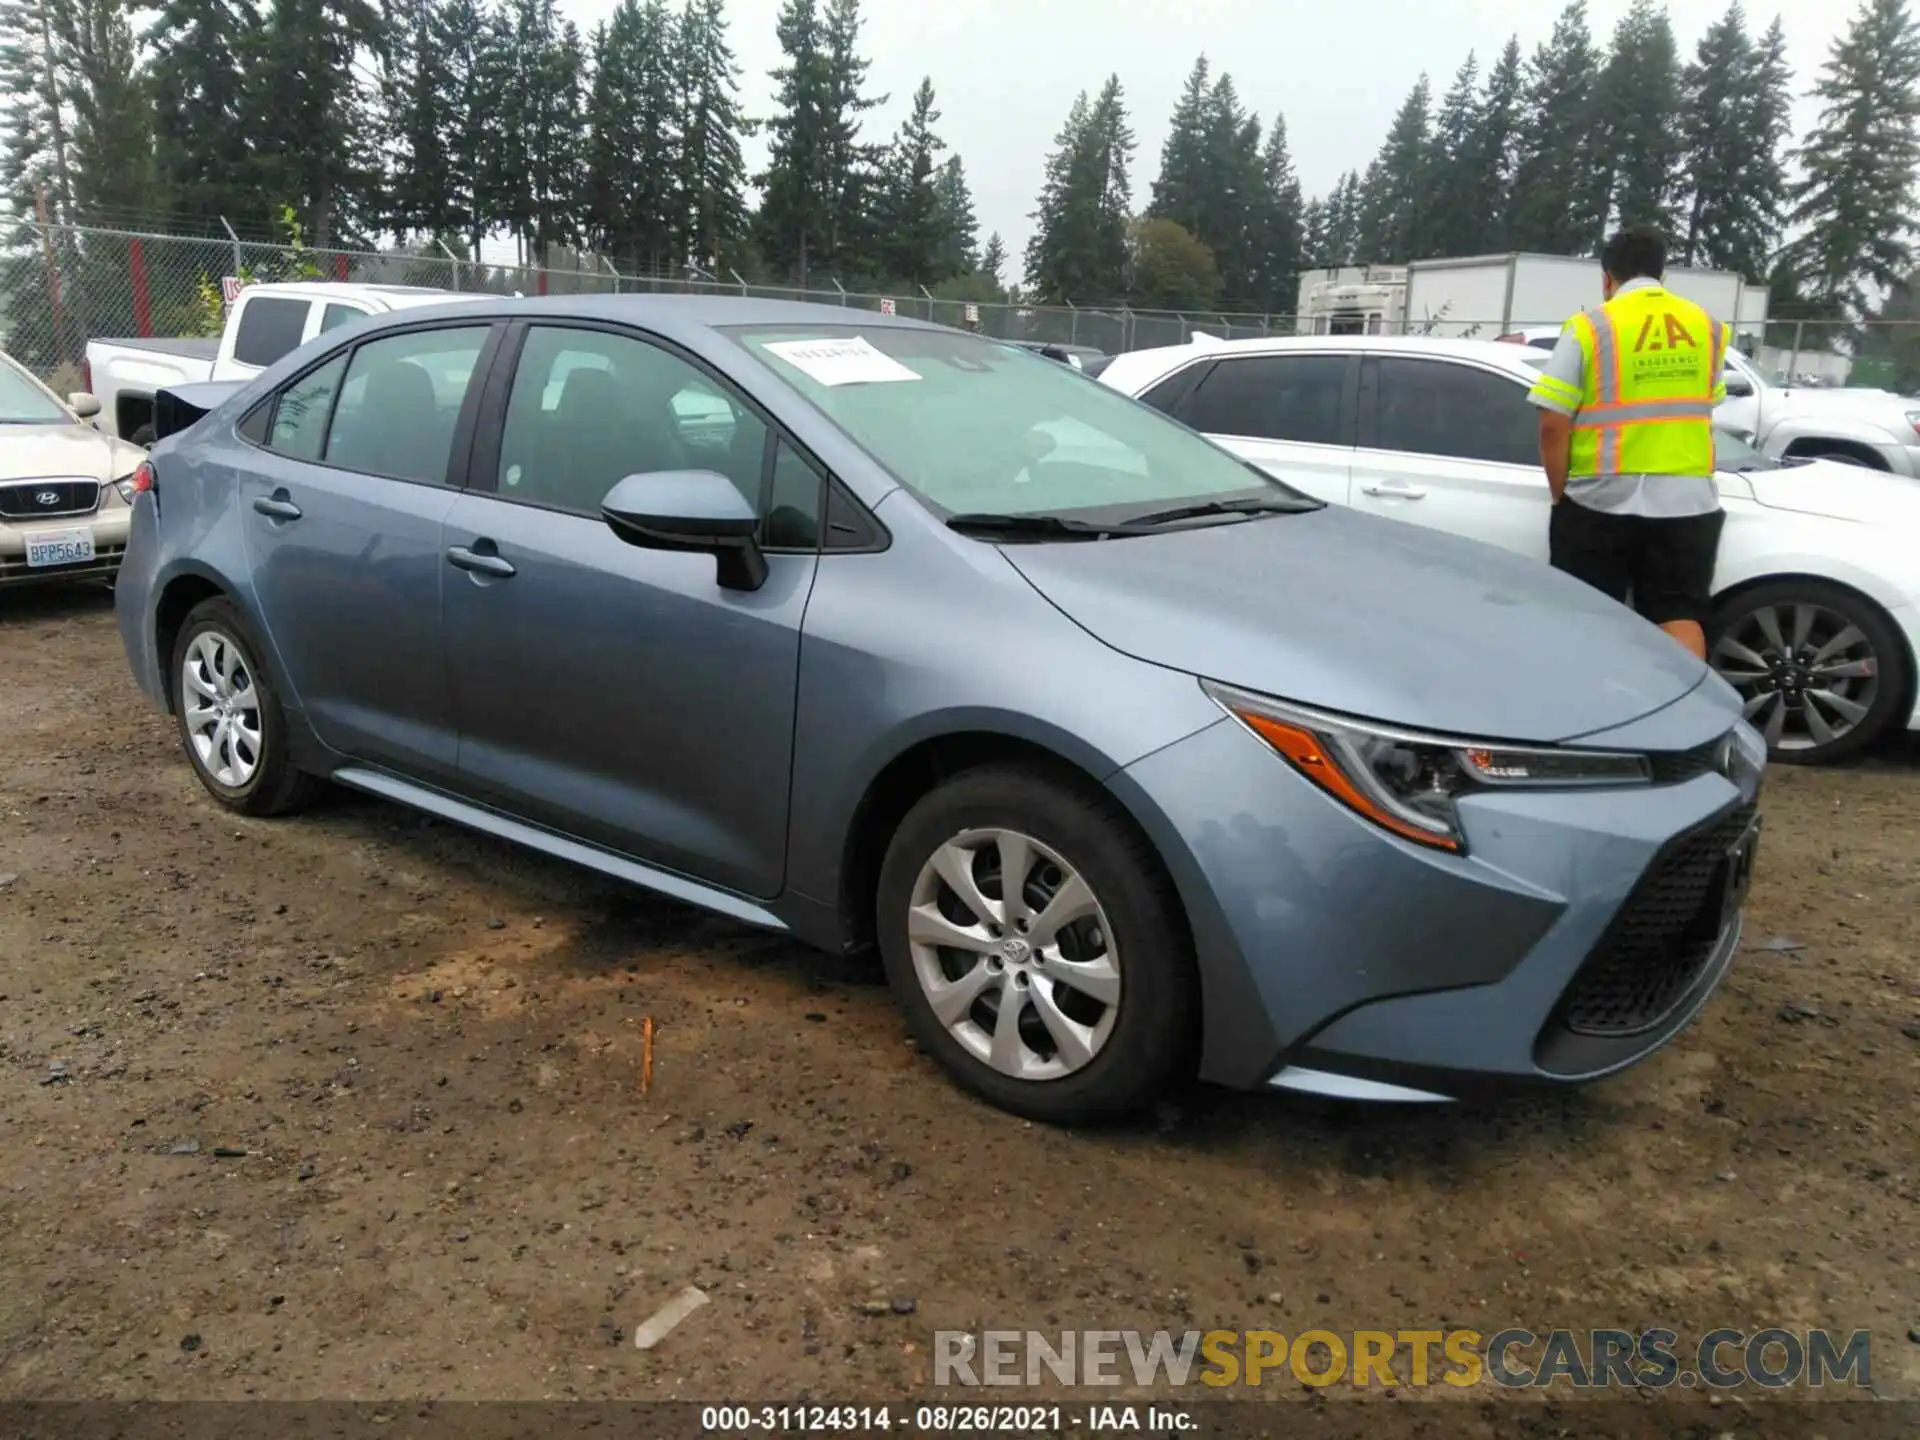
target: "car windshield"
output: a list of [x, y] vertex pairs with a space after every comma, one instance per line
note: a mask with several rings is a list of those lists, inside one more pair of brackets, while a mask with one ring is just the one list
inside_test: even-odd
[[36, 424], [68, 422], [70, 418], [60, 405], [35, 383], [8, 363], [0, 361], [0, 424]]
[[1319, 503], [1281, 484], [1171, 420], [1054, 360], [988, 339], [933, 328], [830, 326], [730, 327], [734, 338], [831, 419], [897, 479], [941, 515], [1055, 516], [1106, 523], [1228, 499], [1278, 508], [1319, 509]]
[[1717, 428], [1714, 435], [1715, 455], [1715, 469], [1738, 473], [1772, 470], [1782, 468], [1780, 463], [1765, 456], [1740, 434]]

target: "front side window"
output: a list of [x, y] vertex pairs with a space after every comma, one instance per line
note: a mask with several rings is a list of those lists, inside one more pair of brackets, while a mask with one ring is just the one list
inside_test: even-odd
[[330, 427], [324, 458], [329, 464], [380, 476], [430, 483], [445, 483], [462, 406], [489, 328], [477, 325], [410, 332], [361, 344], [354, 351]]
[[267, 441], [272, 450], [298, 459], [316, 461], [321, 458], [324, 448], [327, 423], [346, 365], [346, 358], [343, 354], [311, 372], [282, 391], [273, 407], [273, 418]]
[[352, 306], [330, 303], [325, 306], [319, 331], [324, 332], [366, 317], [364, 312]]
[[265, 368], [299, 347], [310, 308], [308, 301], [274, 296], [244, 297], [234, 343], [234, 359], [240, 363]]
[[729, 335], [838, 426], [881, 466], [940, 514], [1046, 515], [1083, 510], [1098, 521], [1232, 494], [1311, 503], [1156, 412], [1051, 360], [982, 338], [930, 328], [832, 325], [731, 327]]
[[1452, 362], [1391, 358], [1379, 359], [1375, 446], [1382, 450], [1529, 466], [1539, 464], [1538, 413], [1525, 399], [1526, 389], [1520, 380]]
[[[760, 514], [768, 427], [692, 364], [657, 346], [621, 333], [538, 325], [528, 332], [515, 374], [502, 435], [497, 491], [501, 497], [596, 516], [608, 492], [627, 475], [707, 469], [725, 475]], [[808, 523], [817, 525], [817, 499]]]
[[1344, 355], [1252, 356], [1220, 360], [1200, 383], [1183, 407], [1183, 417], [1192, 427], [1205, 433], [1324, 445], [1342, 444], [1341, 419], [1348, 364]]

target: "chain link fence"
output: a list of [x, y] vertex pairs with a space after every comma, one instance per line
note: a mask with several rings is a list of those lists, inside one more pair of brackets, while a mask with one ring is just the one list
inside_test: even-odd
[[[1138, 310], [1127, 307], [971, 302], [918, 294], [856, 293], [838, 287], [809, 289], [621, 273], [608, 261], [583, 257], [572, 268], [535, 268], [460, 259], [438, 250], [377, 252], [292, 247], [232, 239], [199, 238], [0, 220], [0, 347], [61, 391], [83, 388], [84, 345], [93, 338], [218, 336], [224, 321], [222, 281], [326, 280], [504, 294], [716, 293], [809, 301], [859, 310], [901, 313], [1011, 341], [1088, 347], [1109, 354], [1190, 342], [1197, 333], [1226, 340], [1312, 332], [1337, 321], [1297, 322], [1292, 315]], [[1920, 321], [1856, 324], [1775, 320], [1743, 331], [1738, 342], [1763, 374], [1777, 383], [1820, 387], [1862, 386], [1908, 393], [1920, 390]], [[1521, 329], [1551, 333], [1565, 317], [1545, 317], [1534, 327], [1449, 317], [1443, 321], [1367, 322], [1373, 332], [1491, 337]]]

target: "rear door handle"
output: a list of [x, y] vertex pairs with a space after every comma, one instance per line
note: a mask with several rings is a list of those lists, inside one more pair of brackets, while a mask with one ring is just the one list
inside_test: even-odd
[[1427, 494], [1426, 488], [1399, 483], [1390, 483], [1374, 482], [1362, 486], [1363, 493], [1368, 495], [1408, 499], [1424, 498]]
[[277, 490], [273, 495], [256, 498], [252, 503], [255, 511], [274, 520], [283, 521], [292, 521], [301, 518], [302, 512], [298, 506], [294, 504], [284, 490]]
[[516, 567], [496, 553], [481, 552], [462, 546], [453, 546], [446, 551], [446, 559], [455, 567], [469, 572], [497, 578], [509, 578], [516, 574]]

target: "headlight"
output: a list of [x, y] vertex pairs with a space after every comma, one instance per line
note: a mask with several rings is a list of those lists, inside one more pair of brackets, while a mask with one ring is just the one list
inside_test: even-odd
[[114, 487], [124, 502], [132, 504], [136, 492], [133, 483], [132, 475], [112, 481]]
[[1460, 796], [1481, 789], [1626, 787], [1650, 783], [1652, 773], [1645, 757], [1628, 753], [1518, 747], [1424, 734], [1289, 705], [1203, 681], [1207, 694], [1323, 791], [1371, 821], [1404, 838], [1453, 853], [1464, 853], [1466, 846], [1455, 803]]

